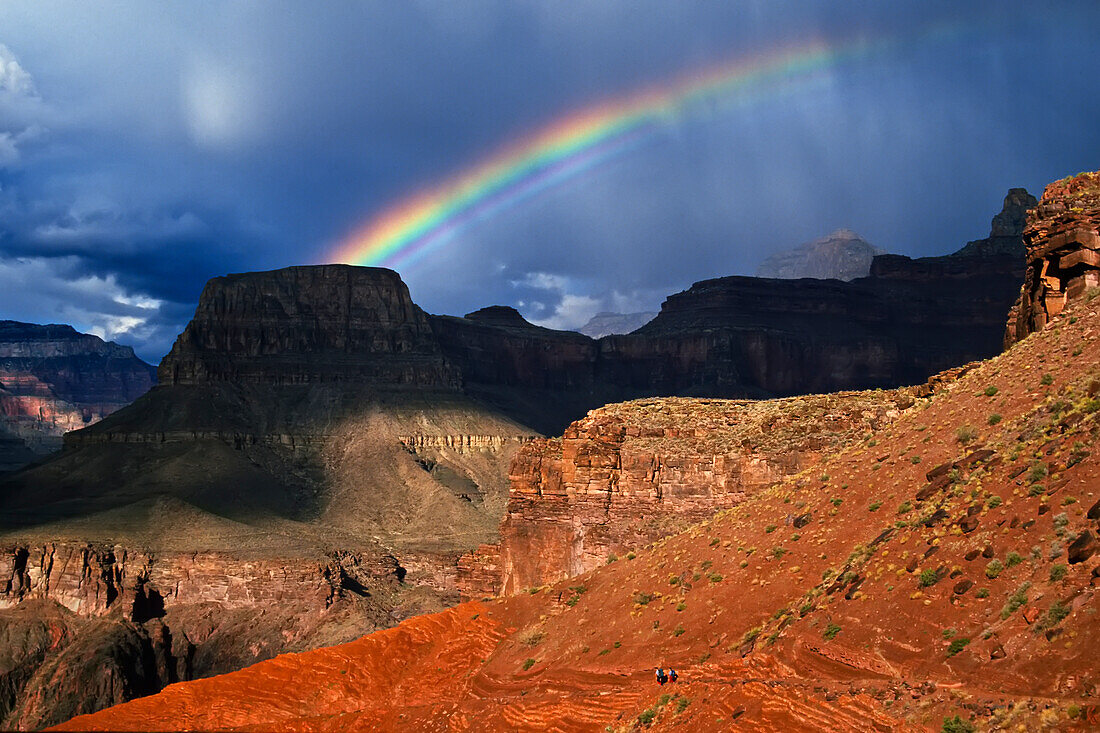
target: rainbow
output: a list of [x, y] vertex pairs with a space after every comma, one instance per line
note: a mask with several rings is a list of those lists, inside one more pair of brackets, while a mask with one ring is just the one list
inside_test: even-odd
[[340, 262], [396, 268], [409, 265], [450, 240], [461, 231], [632, 148], [668, 123], [702, 104], [713, 101], [743, 101], [775, 93], [846, 61], [866, 54], [882, 43], [858, 42], [829, 45], [817, 42], [789, 50], [735, 61], [595, 105], [567, 115], [506, 146], [457, 176], [417, 193], [385, 209], [337, 246], [331, 259]]

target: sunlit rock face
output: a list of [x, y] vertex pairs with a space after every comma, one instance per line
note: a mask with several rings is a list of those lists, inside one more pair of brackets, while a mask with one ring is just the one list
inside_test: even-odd
[[1030, 212], [1024, 232], [1027, 268], [1026, 277], [1018, 299], [1010, 312], [1004, 340], [1006, 347], [1034, 332], [1041, 330], [1064, 310], [1068, 304], [1089, 294], [1090, 290], [1100, 286], [1100, 173], [1081, 173], [1050, 184], [1035, 208]]
[[33, 324], [0, 320], [0, 470], [13, 469], [62, 446], [62, 434], [92, 424], [129, 403], [150, 389], [155, 381], [155, 369], [135, 356], [133, 350], [88, 334], [80, 334], [69, 326]]

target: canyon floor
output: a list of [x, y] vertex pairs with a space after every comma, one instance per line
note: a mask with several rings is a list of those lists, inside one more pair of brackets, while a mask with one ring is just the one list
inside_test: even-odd
[[[848, 730], [1093, 729], [1100, 724], [1097, 603], [1100, 502], [1100, 300], [1094, 290], [1042, 329], [822, 462], [680, 533], [620, 556], [583, 575], [495, 600], [468, 602], [338, 646], [278, 657], [226, 675], [168, 686], [165, 691], [59, 725], [66, 730], [557, 730]], [[658, 666], [677, 668], [680, 682], [659, 688], [652, 672]]]

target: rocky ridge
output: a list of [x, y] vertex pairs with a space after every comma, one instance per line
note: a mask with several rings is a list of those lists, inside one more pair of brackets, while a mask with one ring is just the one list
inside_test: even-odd
[[618, 313], [608, 312], [600, 312], [591, 318], [587, 323], [576, 330], [581, 333], [594, 339], [598, 339], [610, 335], [618, 335], [630, 333], [644, 325], [656, 316], [657, 312]]
[[1049, 184], [1024, 232], [1027, 268], [1025, 279], [1018, 299], [1010, 313], [1005, 335], [1005, 344], [1009, 345], [1044, 327], [1062, 312], [1068, 303], [1081, 298], [1100, 285], [1100, 173], [1084, 173]]
[[792, 249], [771, 255], [761, 263], [756, 273], [757, 277], [787, 279], [812, 278], [819, 279], [835, 279], [848, 281], [868, 275], [873, 257], [887, 253], [883, 249], [873, 246], [850, 229], [839, 229], [824, 237], [801, 245]]

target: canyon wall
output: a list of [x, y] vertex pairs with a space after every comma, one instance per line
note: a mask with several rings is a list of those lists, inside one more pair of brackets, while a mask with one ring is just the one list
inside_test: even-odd
[[[459, 573], [465, 597], [514, 592], [579, 575], [703, 520], [790, 475], [807, 470], [826, 457], [892, 421], [914, 401], [908, 392], [880, 391], [818, 395], [761, 402], [685, 398], [649, 399], [605, 406], [571, 425], [560, 439], [541, 439], [525, 444], [512, 464], [510, 495], [499, 550], [483, 547], [465, 558]], [[792, 505], [790, 523], [799, 526], [798, 508]], [[489, 581], [496, 566], [495, 585]]]
[[1017, 301], [1010, 312], [1004, 338], [1006, 347], [1043, 328], [1071, 302], [1081, 298], [1091, 289], [1100, 286], [1100, 173], [1083, 173], [1049, 184], [1023, 233], [1026, 250], [1026, 276]]
[[0, 471], [12, 470], [61, 447], [63, 434], [92, 424], [133, 401], [154, 386], [155, 370], [135, 356], [132, 350], [87, 334], [80, 334], [69, 326], [28, 324], [12, 321], [0, 321]]

